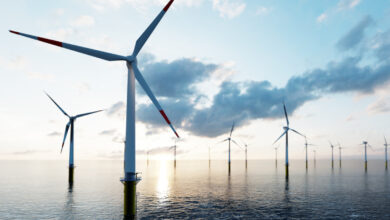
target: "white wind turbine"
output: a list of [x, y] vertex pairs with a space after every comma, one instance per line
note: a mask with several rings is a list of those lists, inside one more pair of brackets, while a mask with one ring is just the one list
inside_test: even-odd
[[11, 33], [19, 35], [36, 40], [88, 55], [108, 61], [123, 61], [127, 64], [128, 72], [127, 97], [126, 122], [126, 145], [124, 155], [124, 178], [122, 179], [125, 189], [124, 204], [124, 216], [135, 216], [136, 210], [136, 183], [141, 179], [137, 177], [136, 169], [135, 122], [135, 79], [137, 80], [165, 120], [179, 139], [179, 136], [145, 80], [137, 66], [137, 56], [150, 36], [153, 32], [173, 2], [175, 0], [170, 0], [163, 9], [146, 29], [136, 42], [132, 55], [128, 56], [119, 55], [92, 49], [45, 38], [22, 33], [10, 30]]
[[342, 149], [343, 149], [340, 144], [341, 143], [338, 143], [339, 155], [339, 166], [341, 169], [342, 164], [341, 166], [342, 162]]
[[385, 142], [384, 147], [385, 145], [385, 168], [387, 171], [388, 167], [388, 153], [387, 155], [388, 144], [386, 138], [384, 137]]
[[374, 150], [370, 144], [369, 145], [367, 141], [362, 141], [364, 142], [360, 145], [364, 145], [364, 151], [365, 167], [365, 171], [367, 171], [368, 164], [367, 159], [367, 146], [369, 146], [374, 152]]
[[304, 135], [293, 129], [289, 127], [289, 122], [286, 107], [284, 103], [283, 104], [284, 112], [286, 120], [287, 126], [285, 126], [283, 127], [284, 131], [281, 136], [277, 139], [276, 140], [273, 144], [274, 144], [285, 135], [286, 137], [286, 149], [285, 162], [286, 174], [286, 178], [288, 178], [289, 174], [289, 168], [288, 151], [288, 131], [290, 130], [302, 136], [302, 137], [306, 137]]
[[92, 114], [103, 111], [104, 110], [100, 110], [86, 113], [80, 114], [73, 116], [68, 115], [54, 100], [50, 95], [46, 93], [46, 94], [50, 99], [59, 109], [63, 114], [69, 118], [69, 122], [66, 124], [64, 136], [61, 148], [61, 152], [62, 154], [63, 147], [66, 140], [67, 134], [70, 128], [70, 141], [69, 160], [69, 170], [68, 179], [69, 183], [73, 183], [74, 163], [74, 123], [76, 120], [78, 118]]
[[305, 135], [305, 157], [306, 171], [308, 168], [308, 146], [315, 146], [314, 144], [310, 144], [307, 142], [307, 138]]
[[232, 142], [238, 146], [240, 147], [238, 143], [234, 140], [232, 138], [232, 133], [234, 129], [235, 123], [233, 122], [231, 129], [230, 134], [228, 138], [220, 142], [221, 143], [227, 141], [228, 141], [228, 169], [230, 174], [231, 166], [231, 142]]
[[329, 141], [330, 146], [332, 151], [331, 158], [331, 164], [333, 170], [334, 167], [334, 145]]

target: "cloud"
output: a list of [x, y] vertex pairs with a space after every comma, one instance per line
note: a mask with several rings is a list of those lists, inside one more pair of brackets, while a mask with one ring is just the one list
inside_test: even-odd
[[108, 130], [104, 130], [99, 133], [99, 135], [112, 135], [116, 133], [116, 129], [110, 129]]
[[337, 7], [340, 10], [351, 9], [357, 6], [360, 2], [360, 0], [340, 0]]
[[48, 136], [61, 136], [61, 133], [56, 131], [49, 133]]
[[70, 26], [77, 27], [86, 27], [93, 26], [95, 23], [95, 19], [91, 16], [85, 15], [83, 15], [79, 17], [74, 20], [70, 23], [72, 25]]
[[106, 114], [109, 116], [114, 116], [123, 117], [125, 113], [125, 107], [126, 107], [124, 102], [120, 101], [119, 101], [115, 103], [110, 107], [106, 110]]
[[246, 4], [241, 1], [227, 0], [213, 0], [213, 8], [218, 11], [221, 17], [226, 17], [230, 19], [231, 19], [238, 16], [245, 10], [246, 6]]
[[256, 11], [256, 15], [260, 16], [261, 15], [265, 15], [269, 13], [270, 13], [271, 9], [272, 8], [263, 7], [265, 6], [261, 6], [259, 7], [258, 7]]
[[354, 27], [344, 36], [338, 41], [336, 45], [339, 50], [347, 50], [352, 49], [360, 43], [364, 38], [364, 34], [366, 29], [375, 23], [374, 22], [373, 20], [370, 16], [366, 16]]
[[326, 13], [322, 13], [321, 15], [317, 17], [317, 22], [321, 23], [325, 21], [327, 19], [328, 15]]
[[[176, 98], [187, 97], [196, 93], [196, 84], [203, 81], [207, 78], [209, 78], [212, 73], [218, 69], [218, 65], [212, 64], [207, 64], [191, 59], [184, 58], [170, 62], [164, 61], [155, 61], [154, 57], [149, 57], [144, 68], [142, 69], [142, 73], [151, 88], [153, 88], [153, 92], [163, 97], [174, 97]], [[138, 90], [142, 93], [145, 92], [138, 86]], [[175, 81], [175, 83], [171, 83], [171, 79]], [[160, 83], [165, 82], [167, 83]]]
[[[214, 64], [209, 73], [200, 74], [199, 78], [195, 77], [188, 77], [188, 81], [176, 80], [177, 74], [161, 73], [164, 79], [155, 80], [151, 89], [158, 88], [154, 94], [163, 96], [158, 98], [175, 128], [181, 129], [198, 136], [215, 137], [227, 132], [234, 120], [237, 127], [248, 124], [253, 119], [272, 119], [283, 117], [282, 102], [286, 103], [288, 112], [292, 114], [300, 107], [306, 103], [320, 98], [328, 94], [349, 93], [353, 92], [359, 94], [371, 94], [388, 84], [390, 80], [390, 62], [383, 60], [379, 63], [366, 62], [362, 54], [353, 56], [346, 57], [338, 61], [331, 61], [325, 67], [312, 69], [290, 78], [284, 87], [275, 87], [268, 81], [249, 81], [237, 82], [226, 80], [219, 85], [219, 90], [212, 96], [206, 96], [210, 101], [209, 105], [198, 107], [199, 97], [206, 95], [197, 90], [184, 90], [181, 96], [172, 91], [164, 85], [157, 85], [169, 82], [174, 91], [182, 91], [176, 83], [184, 83], [187, 89], [202, 81], [209, 81], [221, 66], [220, 64]], [[137, 119], [147, 125], [148, 130], [168, 129], [165, 122], [152, 104], [139, 104], [137, 111]], [[189, 71], [186, 67], [179, 62], [166, 63], [168, 69], [174, 69], [177, 73]], [[154, 78], [160, 75], [159, 68], [153, 68]], [[380, 50], [388, 44], [381, 44], [374, 50]], [[149, 59], [148, 65], [154, 65], [155, 60]], [[355, 31], [357, 26], [361, 27], [362, 22], [351, 29]], [[187, 65], [194, 65], [189, 61]], [[202, 66], [200, 62], [195, 64]], [[211, 65], [203, 63], [203, 66]], [[193, 74], [199, 73], [195, 70]], [[388, 110], [385, 108], [380, 111]], [[185, 73], [191, 76], [191, 73]]]

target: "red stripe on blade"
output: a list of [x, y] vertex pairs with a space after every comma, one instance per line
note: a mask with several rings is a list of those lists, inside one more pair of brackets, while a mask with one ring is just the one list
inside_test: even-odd
[[61, 47], [62, 47], [62, 42], [57, 41], [53, 40], [40, 37], [37, 37], [37, 40], [47, 43]]
[[174, 0], [170, 0], [168, 4], [165, 6], [163, 10], [166, 12], [169, 8], [170, 7]]
[[178, 138], [180, 138], [178, 134], [177, 133], [176, 131], [175, 134], [177, 137]]
[[171, 123], [163, 110], [160, 110], [160, 112], [161, 114], [168, 124], [172, 124]]
[[19, 32], [13, 31], [14, 30], [10, 30], [8, 31], [14, 34], [18, 34], [19, 36]]

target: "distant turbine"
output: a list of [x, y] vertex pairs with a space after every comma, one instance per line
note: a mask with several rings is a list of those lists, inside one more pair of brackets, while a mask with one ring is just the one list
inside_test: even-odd
[[228, 141], [228, 170], [230, 174], [231, 168], [231, 142], [232, 142], [238, 146], [239, 146], [237, 142], [232, 139], [232, 133], [234, 129], [235, 123], [233, 122], [231, 129], [230, 134], [228, 138], [222, 141], [221, 142], [221, 143], [227, 141]]
[[374, 150], [370, 144], [369, 145], [367, 141], [362, 141], [364, 142], [360, 145], [364, 145], [365, 160], [365, 171], [367, 171], [368, 164], [367, 161], [367, 146], [368, 146], [373, 150]]
[[341, 153], [342, 148], [340, 144], [341, 143], [338, 143], [339, 155], [339, 165], [340, 169], [342, 165], [341, 166], [342, 162], [342, 151]]
[[64, 136], [61, 148], [61, 154], [63, 149], [63, 147], [70, 127], [70, 142], [69, 161], [69, 170], [68, 179], [69, 183], [73, 183], [74, 163], [74, 123], [76, 120], [78, 118], [92, 114], [103, 111], [104, 110], [100, 110], [81, 114], [79, 114], [75, 116], [69, 116], [47, 93], [46, 94], [50, 99], [59, 109], [63, 114], [69, 118], [69, 122], [66, 124]]
[[313, 158], [314, 163], [314, 167], [316, 167], [316, 150], [313, 150], [314, 157]]
[[177, 148], [177, 140], [175, 140], [175, 142], [174, 146], [173, 146], [170, 148], [174, 150], [174, 166], [176, 169], [176, 162]]
[[385, 145], [384, 143], [385, 149], [385, 168], [387, 171], [388, 167], [388, 157], [387, 153], [388, 145], [386, 138], [384, 136], [385, 141]]
[[274, 144], [285, 135], [286, 137], [286, 149], [285, 162], [286, 174], [286, 178], [288, 178], [289, 174], [289, 168], [288, 151], [288, 131], [290, 130], [302, 136], [302, 137], [306, 137], [304, 135], [293, 129], [289, 127], [289, 122], [286, 108], [284, 102], [283, 104], [284, 112], [287, 124], [288, 125], [282, 128], [285, 130], [282, 134], [273, 144]]
[[305, 135], [305, 157], [306, 171], [308, 168], [308, 148], [309, 144], [311, 146], [315, 146], [314, 144], [310, 144], [307, 142], [307, 138]]
[[[137, 56], [146, 42], [170, 7], [174, 0], [170, 0], [163, 9], [146, 29], [136, 42], [132, 55], [128, 56], [124, 56], [101, 51], [79, 46], [27, 34], [10, 30], [11, 33], [19, 35], [36, 40], [81, 53], [105, 60], [110, 61], [125, 61], [127, 66], [128, 72], [127, 97], [126, 120], [126, 146], [124, 154], [124, 178], [121, 180], [124, 185], [124, 217], [132, 217], [136, 215], [136, 183], [142, 179], [138, 177], [136, 170], [136, 159], [135, 112], [135, 78], [151, 100], [166, 122], [171, 128], [177, 137], [179, 138], [179, 136], [150, 88], [141, 73], [137, 65]], [[131, 31], [131, 27], [127, 30]]]
[[279, 147], [278, 145], [278, 147], [274, 147], [275, 153], [275, 167], [277, 167], [277, 151]]
[[247, 169], [247, 152], [248, 144], [247, 144], [243, 141], [242, 141], [244, 144], [245, 149], [244, 147], [245, 155], [245, 166]]
[[211, 148], [209, 145], [208, 149], [209, 161], [209, 169], [211, 166]]
[[329, 141], [330, 146], [332, 150], [331, 161], [332, 170], [334, 167], [334, 145]]

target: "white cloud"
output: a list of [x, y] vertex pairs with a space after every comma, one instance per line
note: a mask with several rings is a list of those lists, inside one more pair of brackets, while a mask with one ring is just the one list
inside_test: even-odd
[[317, 17], [317, 22], [321, 23], [325, 21], [327, 19], [328, 15], [326, 13], [322, 13], [321, 15]]
[[338, 4], [338, 9], [341, 10], [347, 9], [351, 9], [357, 6], [360, 2], [360, 0], [340, 0], [340, 2]]
[[219, 11], [221, 17], [226, 17], [230, 19], [235, 17], [239, 15], [245, 10], [246, 6], [246, 4], [238, 0], [234, 1], [235, 0], [213, 0], [213, 8], [218, 11]]
[[55, 30], [47, 32], [46, 35], [49, 39], [50, 38], [62, 41], [68, 36], [73, 34], [74, 32], [75, 31], [71, 28], [60, 28]]
[[86, 15], [82, 15], [71, 22], [71, 26], [76, 27], [84, 27], [93, 26], [95, 23], [95, 19], [91, 16]]
[[263, 7], [265, 6], [260, 6], [256, 11], [256, 15], [264, 15], [268, 14], [271, 10], [271, 8]]

